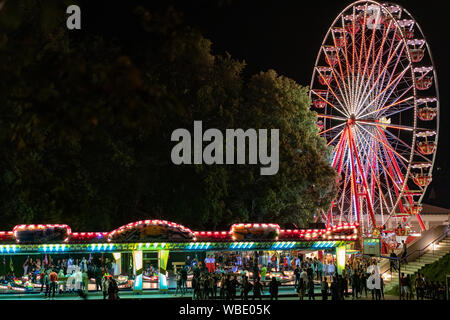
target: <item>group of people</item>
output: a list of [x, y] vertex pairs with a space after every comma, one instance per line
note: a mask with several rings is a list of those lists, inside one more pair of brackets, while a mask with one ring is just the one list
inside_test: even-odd
[[[260, 279], [259, 275], [251, 281], [245, 271], [238, 274], [221, 272], [210, 272], [213, 268], [200, 265], [193, 266], [192, 289], [192, 298], [196, 300], [222, 299], [225, 300], [234, 300], [238, 298], [237, 293], [238, 287], [240, 290], [240, 298], [243, 300], [248, 300], [250, 291], [253, 291], [253, 299], [261, 299], [264, 292], [265, 283]], [[176, 295], [180, 292], [183, 296], [187, 291], [186, 283], [187, 279], [188, 265], [177, 272], [177, 288], [175, 294]], [[268, 286], [271, 299], [278, 299], [278, 288], [281, 283], [274, 276]]]
[[94, 274], [100, 272], [95, 268], [100, 264], [105, 272], [113, 275], [115, 267], [115, 263], [107, 258], [105, 260], [94, 262], [91, 256], [87, 259], [86, 257], [76, 258], [69, 257], [66, 259], [59, 259], [57, 260], [47, 259], [47, 255], [44, 260], [38, 258], [34, 259], [29, 257], [25, 260], [23, 267], [23, 275], [33, 282], [36, 283], [45, 268], [45, 270], [51, 269], [60, 274], [61, 270], [64, 275], [71, 275], [75, 272], [87, 273], [89, 278], [94, 278]]
[[[446, 292], [445, 294], [446, 287], [443, 282], [435, 281], [430, 281], [426, 280], [424, 274], [418, 273], [414, 281], [414, 286], [417, 300], [424, 300], [424, 298], [435, 300], [446, 300]], [[402, 272], [400, 279], [400, 295], [401, 299], [410, 300], [414, 299], [412, 278], [409, 274], [405, 276]]]
[[76, 293], [85, 298], [89, 283], [89, 279], [95, 279], [96, 289], [103, 292], [104, 299], [118, 299], [118, 285], [113, 276], [115, 267], [114, 261], [112, 261], [107, 258], [94, 260], [90, 254], [88, 260], [86, 257], [76, 258], [70, 256], [66, 259], [53, 260], [46, 255], [44, 259], [27, 257], [23, 265], [23, 276], [18, 278], [13, 273], [9, 278], [4, 280], [11, 284], [21, 279], [24, 286], [33, 290], [34, 287], [40, 287], [40, 292], [47, 298], [54, 298], [57, 293], [61, 294], [66, 293]]
[[[348, 260], [342, 274], [337, 273], [336, 260], [329, 256], [322, 259], [315, 257], [294, 257], [287, 255], [281, 258], [289, 259], [292, 263], [280, 264], [278, 274], [281, 278], [274, 277], [272, 271], [276, 271], [277, 267], [270, 258], [268, 264], [260, 266], [256, 263], [258, 256], [254, 256], [254, 260], [235, 257], [223, 257], [214, 261], [222, 261], [211, 266], [212, 256], [208, 254], [204, 264], [193, 258], [187, 257], [184, 267], [179, 269], [176, 275], [177, 288], [175, 294], [185, 295], [187, 291], [187, 284], [188, 274], [192, 274], [192, 295], [194, 299], [218, 299], [233, 300], [238, 298], [238, 292], [241, 299], [246, 300], [251, 292], [254, 299], [261, 299], [266, 287], [272, 299], [277, 299], [279, 288], [282, 282], [291, 282], [292, 280], [289, 276], [285, 277], [285, 270], [293, 270], [294, 279], [294, 287], [300, 299], [307, 298], [311, 300], [316, 298], [315, 288], [319, 288], [323, 299], [342, 300], [350, 296], [350, 287], [352, 299], [357, 299], [365, 295], [366, 299], [369, 291], [374, 299], [384, 299], [383, 281], [376, 266], [377, 262], [362, 256], [358, 257], [354, 256]], [[369, 288], [367, 284], [369, 277], [373, 278], [377, 285]], [[231, 263], [230, 269], [223, 261]]]

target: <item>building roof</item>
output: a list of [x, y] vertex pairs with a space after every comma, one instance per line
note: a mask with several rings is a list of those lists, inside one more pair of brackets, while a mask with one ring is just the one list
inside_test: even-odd
[[422, 213], [420, 214], [427, 215], [446, 215], [450, 214], [450, 209], [448, 209], [432, 205], [424, 203], [423, 203], [422, 207], [423, 207]]

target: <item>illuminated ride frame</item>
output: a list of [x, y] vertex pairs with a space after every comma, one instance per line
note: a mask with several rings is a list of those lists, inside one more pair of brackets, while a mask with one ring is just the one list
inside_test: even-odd
[[356, 1], [348, 6], [336, 17], [323, 40], [316, 61], [310, 86], [312, 109], [318, 113], [318, 134], [326, 139], [332, 150], [331, 164], [337, 171], [338, 192], [329, 210], [320, 212], [321, 220], [330, 226], [345, 222], [350, 223], [359, 222], [362, 238], [386, 233], [388, 226], [405, 225], [412, 217], [416, 218], [422, 230], [427, 230], [421, 218], [421, 203], [427, 188], [431, 181], [438, 140], [439, 118], [439, 97], [437, 77], [430, 49], [421, 28], [407, 10], [395, 4], [372, 1]]
[[345, 258], [346, 250], [352, 250], [358, 237], [357, 233], [358, 223], [350, 224], [345, 223], [323, 229], [305, 229], [283, 230], [276, 224], [255, 223], [251, 224], [246, 223], [234, 224], [229, 231], [193, 231], [181, 225], [163, 220], [143, 220], [128, 224], [110, 232], [72, 232], [68, 225], [18, 225], [11, 231], [0, 231], [0, 254], [9, 256], [20, 255], [42, 255], [47, 254], [56, 255], [56, 260], [58, 254], [75, 254], [112, 253], [116, 263], [121, 266], [123, 253], [132, 253], [133, 272], [134, 276], [133, 291], [140, 293], [143, 289], [143, 259], [144, 253], [154, 252], [158, 254], [159, 291], [167, 291], [168, 287], [166, 274], [169, 252], [194, 252], [245, 251], [283, 251], [288, 252], [294, 250], [310, 251], [325, 250], [336, 254], [339, 273], [345, 265]]

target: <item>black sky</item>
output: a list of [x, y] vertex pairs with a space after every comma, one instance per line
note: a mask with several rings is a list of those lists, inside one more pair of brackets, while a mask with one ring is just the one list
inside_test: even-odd
[[[184, 14], [186, 24], [198, 28], [213, 44], [213, 52], [217, 54], [229, 52], [234, 58], [247, 61], [246, 73], [250, 75], [263, 70], [274, 69], [280, 74], [290, 77], [299, 83], [308, 86], [310, 82], [315, 59], [323, 39], [330, 25], [340, 11], [353, 1], [332, 0], [262, 1], [245, 0], [149, 1], [143, 0], [121, 1], [89, 0], [81, 2], [83, 32], [96, 33], [110, 37], [116, 37], [124, 43], [137, 36], [133, 31], [136, 21], [131, 9], [139, 5], [152, 9], [160, 9], [171, 5]], [[428, 197], [427, 202], [450, 208], [450, 131], [450, 125], [446, 125], [450, 114], [449, 108], [450, 88], [448, 78], [450, 74], [449, 58], [450, 54], [450, 1], [426, 0], [395, 1], [407, 9], [421, 26], [432, 51], [438, 73], [441, 107], [439, 145], [432, 185], [434, 196]]]

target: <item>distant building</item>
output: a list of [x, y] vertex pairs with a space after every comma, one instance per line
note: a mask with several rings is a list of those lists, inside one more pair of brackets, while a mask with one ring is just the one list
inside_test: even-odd
[[[450, 209], [440, 207], [423, 203], [423, 208], [421, 216], [426, 227], [428, 229], [438, 225], [448, 225], [450, 222]], [[413, 231], [420, 232], [420, 227], [418, 222], [416, 218], [412, 217], [409, 222], [411, 226]], [[395, 223], [395, 219], [391, 219], [387, 222], [386, 229], [392, 230], [396, 227]], [[377, 224], [382, 224], [381, 217], [380, 215], [376, 215]]]

